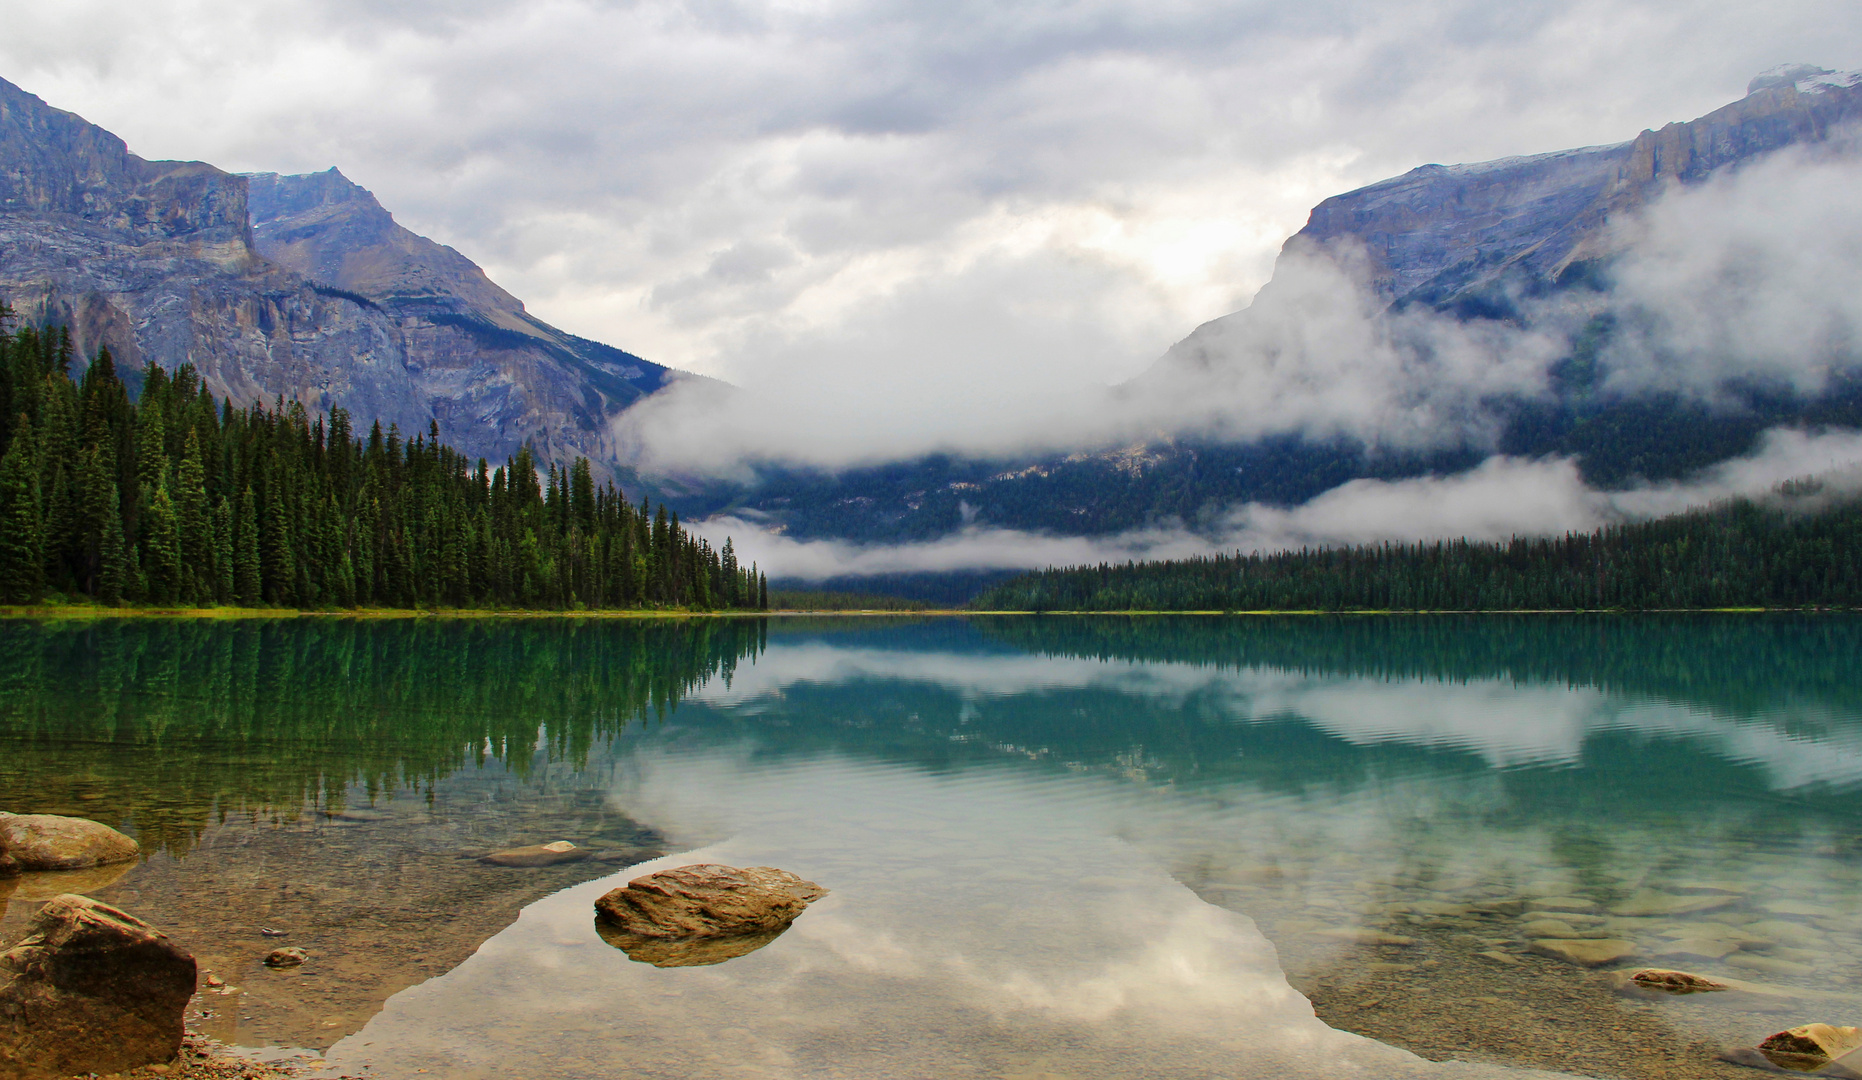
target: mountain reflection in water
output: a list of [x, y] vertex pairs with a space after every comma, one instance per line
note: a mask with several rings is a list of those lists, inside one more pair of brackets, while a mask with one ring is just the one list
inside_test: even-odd
[[[538, 899], [467, 958], [329, 1025], [330, 1067], [374, 1074], [658, 1076], [994, 1076], [1423, 1075], [1530, 1067], [1623, 1077], [1752, 1075], [1711, 1056], [1791, 1024], [1862, 1017], [1862, 820], [1854, 797], [1862, 783], [1862, 621], [1847, 616], [807, 619], [659, 621], [128, 623], [82, 628], [0, 623], [0, 808], [85, 813], [133, 828], [165, 853], [112, 889], [156, 907], [191, 862], [230, 882], [254, 878], [232, 835], [257, 847], [310, 811], [393, 820], [304, 838], [331, 859], [411, 881], [474, 847], [558, 839], [613, 848], [617, 862], [553, 878], [498, 877]], [[592, 899], [639, 873], [698, 860], [783, 866], [834, 890], [775, 942], [716, 966], [661, 969], [630, 961], [595, 934]], [[1734, 980], [1751, 990], [1658, 1001], [1617, 995], [1610, 976], [1534, 953], [1546, 939], [1621, 942], [1624, 968], [1653, 963]], [[416, 822], [432, 842], [385, 861], [390, 832], [405, 846]], [[283, 1003], [296, 988], [258, 973], [239, 976]], [[677, 854], [619, 870], [656, 844]]]

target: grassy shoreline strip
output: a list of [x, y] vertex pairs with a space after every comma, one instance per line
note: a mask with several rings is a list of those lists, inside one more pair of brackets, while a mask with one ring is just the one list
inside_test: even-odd
[[896, 610], [882, 609], [775, 609], [765, 612], [737, 610], [631, 609], [560, 610], [556, 609], [428, 609], [366, 608], [352, 609], [119, 607], [85, 604], [0, 606], [0, 619], [124, 619], [147, 618], [217, 620], [278, 619], [540, 619], [555, 618], [590, 619], [753, 618], [776, 616], [920, 617], [1019, 616], [1060, 617], [1091, 616], [1098, 617], [1219, 616], [1244, 617], [1460, 615], [1625, 615], [1648, 614], [1844, 614], [1858, 609], [1843, 607], [1604, 608], [1592, 609], [1369, 609], [1141, 610], [1063, 611], [939, 609]]

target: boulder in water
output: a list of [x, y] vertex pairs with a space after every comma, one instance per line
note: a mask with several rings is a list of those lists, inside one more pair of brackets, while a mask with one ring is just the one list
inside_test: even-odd
[[66, 893], [47, 902], [28, 927], [28, 936], [0, 956], [0, 1076], [32, 1080], [88, 1073], [107, 1074], [172, 1060], [181, 1046], [184, 1010], [195, 989], [196, 961], [158, 931], [122, 911], [78, 895]]
[[784, 929], [826, 890], [789, 872], [769, 867], [736, 868], [718, 864], [695, 864], [643, 876], [600, 897], [595, 904], [598, 920], [623, 933], [644, 938], [673, 939], [740, 936]]
[[0, 876], [12, 876], [28, 872], [77, 870], [132, 861], [139, 855], [139, 846], [136, 841], [108, 826], [87, 819], [48, 815], [18, 815], [0, 812]]

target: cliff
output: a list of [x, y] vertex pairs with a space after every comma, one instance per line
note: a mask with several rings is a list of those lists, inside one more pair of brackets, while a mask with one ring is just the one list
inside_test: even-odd
[[1375, 289], [1391, 303], [1449, 304], [1513, 276], [1526, 286], [1555, 279], [1577, 260], [1608, 254], [1604, 228], [1612, 216], [1641, 206], [1670, 183], [1695, 183], [1713, 172], [1788, 146], [1816, 143], [1862, 117], [1862, 73], [1835, 73], [1804, 65], [1789, 65], [1755, 77], [1745, 97], [1695, 120], [1646, 131], [1627, 142], [1461, 166], [1424, 165], [1403, 175], [1321, 201], [1284, 250], [1362, 246]]
[[529, 439], [546, 459], [582, 455], [603, 463], [613, 460], [608, 418], [664, 383], [668, 369], [538, 321], [462, 254], [401, 228], [370, 194], [335, 171], [296, 177], [234, 175], [200, 162], [144, 161], [115, 136], [0, 79], [0, 298], [22, 316], [68, 325], [82, 358], [107, 344], [125, 369], [194, 363], [212, 391], [240, 402], [294, 400], [318, 410], [341, 404], [364, 423], [377, 418], [413, 434], [437, 421], [443, 437], [470, 454], [501, 460]]

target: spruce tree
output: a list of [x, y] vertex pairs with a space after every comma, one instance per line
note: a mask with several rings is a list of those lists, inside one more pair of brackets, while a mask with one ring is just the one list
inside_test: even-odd
[[235, 567], [235, 527], [233, 506], [229, 500], [222, 498], [216, 503], [213, 513], [213, 599], [220, 604], [232, 603], [237, 594]]
[[144, 494], [145, 507], [140, 522], [142, 564], [147, 581], [146, 588], [149, 601], [160, 606], [188, 599], [184, 594], [186, 579], [184, 574], [176, 510], [165, 483]]
[[205, 474], [198, 431], [190, 427], [185, 437], [183, 454], [177, 470], [176, 510], [180, 553], [184, 570], [183, 587], [186, 599], [195, 603], [206, 603], [215, 599], [217, 591], [213, 527], [205, 485]]
[[107, 488], [109, 506], [99, 544], [98, 569], [94, 594], [98, 601], [107, 605], [115, 605], [123, 599], [130, 570], [126, 539], [120, 514], [117, 509], [119, 501], [115, 483], [110, 481]]
[[252, 488], [247, 486], [240, 495], [234, 525], [234, 589], [238, 601], [242, 606], [257, 607], [263, 602], [262, 566], [255, 498]]
[[0, 599], [13, 604], [33, 603], [42, 598], [44, 587], [44, 534], [34, 436], [30, 419], [23, 414], [16, 418], [12, 443], [0, 462]]

